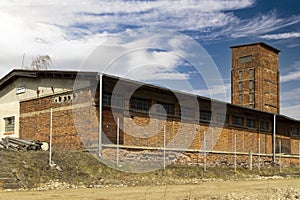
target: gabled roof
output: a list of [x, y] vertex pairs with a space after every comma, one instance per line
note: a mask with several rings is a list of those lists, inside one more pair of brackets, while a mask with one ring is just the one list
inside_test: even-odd
[[271, 50], [277, 53], [278, 53], [281, 51], [267, 44], [262, 42], [257, 42], [259, 43], [253, 43], [240, 45], [230, 46], [230, 48], [237, 48], [245, 46], [250, 46], [259, 45]]

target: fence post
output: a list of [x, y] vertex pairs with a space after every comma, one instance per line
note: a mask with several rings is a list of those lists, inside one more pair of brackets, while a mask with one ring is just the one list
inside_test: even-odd
[[166, 125], [164, 125], [164, 137], [163, 152], [163, 168], [165, 171], [166, 165]]
[[279, 155], [280, 157], [279, 162], [280, 174], [282, 170], [281, 169], [281, 162], [282, 164], [281, 156], [282, 158], [281, 154], [282, 148], [281, 144], [281, 140], [279, 140]]
[[207, 170], [206, 165], [207, 164], [206, 161], [207, 161], [206, 158], [206, 131], [204, 131], [204, 139], [203, 143], [204, 155], [204, 171], [206, 171]]
[[234, 135], [234, 170], [236, 173], [237, 167], [237, 160], [236, 147], [237, 149], [236, 144], [236, 132]]
[[249, 168], [252, 172], [252, 163], [253, 161], [252, 150], [249, 150]]
[[258, 168], [260, 172], [260, 150], [261, 152], [260, 147], [260, 137], [259, 135], [258, 142]]
[[117, 145], [116, 160], [116, 164], [118, 168], [119, 166], [119, 144], [120, 130], [120, 125], [119, 118], [117, 118]]
[[53, 133], [52, 128], [53, 114], [53, 110], [54, 109], [50, 108], [50, 131], [49, 129], [50, 136], [49, 141], [50, 139], [49, 144], [49, 166], [52, 166], [52, 131]]

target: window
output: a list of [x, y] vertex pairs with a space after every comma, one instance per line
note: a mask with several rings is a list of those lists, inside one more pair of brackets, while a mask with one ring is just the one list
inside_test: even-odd
[[249, 71], [249, 76], [252, 78], [254, 75], [254, 71], [255, 70], [251, 69]]
[[5, 132], [14, 132], [15, 130], [15, 118], [13, 115], [12, 117], [8, 117], [4, 118], [5, 124]]
[[253, 61], [252, 60], [252, 56], [250, 55], [248, 56], [244, 56], [239, 58], [239, 62], [241, 63], [245, 63]]
[[[159, 113], [163, 113], [165, 112], [169, 115], [174, 115], [174, 105], [172, 104], [160, 102], [158, 102], [156, 103], [161, 105], [161, 106], [159, 106], [157, 108], [157, 112]], [[162, 109], [164, 108], [165, 109], [165, 111]], [[162, 107], [160, 107], [163, 106], [163, 108]]]
[[260, 130], [263, 130], [268, 131], [269, 129], [269, 121], [261, 120], [260, 123]]
[[116, 95], [115, 93], [112, 99], [112, 95], [107, 93], [104, 93], [102, 97], [102, 99], [103, 105], [110, 106], [119, 107], [123, 107], [123, 99], [121, 95]]
[[232, 116], [232, 125], [243, 126], [243, 117], [236, 116]]
[[243, 102], [243, 95], [241, 93], [239, 96], [239, 101], [241, 105]]
[[254, 89], [254, 85], [253, 80], [250, 80], [249, 85], [250, 90]]
[[250, 93], [250, 98], [249, 96], [250, 100], [249, 98], [251, 104], [252, 102], [253, 104], [254, 98], [254, 97], [253, 93]]
[[224, 114], [218, 113], [216, 115], [216, 121], [219, 123], [226, 123], [227, 125], [228, 121], [228, 117]]
[[210, 121], [211, 119], [211, 111], [208, 111], [200, 110], [200, 120], [203, 121]]
[[242, 71], [239, 71], [239, 79], [242, 79]]
[[255, 119], [247, 118], [246, 122], [246, 126], [249, 128], [256, 128], [256, 120]]
[[291, 127], [290, 129], [290, 133], [291, 135], [298, 136], [299, 135], [299, 131], [298, 128], [295, 127]]
[[239, 90], [243, 90], [243, 86], [242, 82], [239, 82]]
[[131, 98], [130, 101], [130, 109], [136, 110], [149, 111], [150, 107], [150, 100], [137, 98]]
[[181, 107], [180, 109], [180, 113], [179, 113], [181, 117], [186, 118], [193, 118], [195, 117], [194, 113], [194, 109], [187, 107]]

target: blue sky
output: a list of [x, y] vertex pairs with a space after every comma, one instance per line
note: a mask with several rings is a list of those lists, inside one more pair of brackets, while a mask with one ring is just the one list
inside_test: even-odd
[[[222, 77], [224, 83], [221, 87], [216, 86], [211, 93], [217, 94], [225, 90], [227, 96], [226, 101], [230, 102], [230, 86], [231, 52], [229, 47], [233, 45], [257, 42], [264, 42], [281, 50], [279, 57], [279, 62], [281, 77], [281, 113], [293, 117], [300, 119], [300, 10], [299, 12], [300, 2], [296, 0], [287, 0], [283, 1], [277, 0], [207, 0], [199, 1], [195, 0], [183, 1], [176, 0], [172, 1], [165, 0], [159, 1], [136, 1], [124, 0], [108, 1], [84, 0], [80, 1], [74, 0], [68, 0], [63, 3], [57, 0], [43, 1], [24, 0], [20, 2], [8, 0], [1, 0], [0, 5], [0, 24], [1, 28], [0, 37], [0, 77], [13, 69], [21, 67], [23, 54], [25, 53], [25, 67], [29, 67], [34, 56], [41, 55], [49, 55], [53, 62], [53, 69], [77, 70], [94, 49], [98, 46], [108, 41], [110, 37], [130, 32], [131, 29], [152, 27], [172, 29], [187, 35], [203, 46], [215, 63]], [[163, 62], [167, 69], [161, 70], [165, 73], [158, 74], [159, 67], [148, 69], [144, 71], [143, 81], [160, 84], [180, 89], [177, 81], [181, 76], [190, 80], [197, 95], [210, 96], [202, 80], [194, 80], [192, 75], [188, 73], [190, 68], [183, 62], [163, 52], [154, 51], [149, 54], [140, 54], [140, 60], [132, 63], [138, 64], [142, 61], [149, 60], [158, 60]]]

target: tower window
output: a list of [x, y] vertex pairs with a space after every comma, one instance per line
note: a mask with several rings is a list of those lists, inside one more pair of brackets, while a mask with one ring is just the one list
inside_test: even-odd
[[255, 70], [251, 69], [249, 71], [249, 76], [252, 78], [254, 75], [254, 71]]
[[241, 63], [245, 63], [253, 61], [252, 60], [252, 56], [250, 55], [248, 56], [244, 56], [239, 58], [239, 62]]
[[242, 79], [242, 71], [239, 71], [239, 79]]
[[250, 103], [253, 103], [254, 99], [254, 97], [253, 93], [250, 93], [250, 97], [249, 97], [250, 99]]
[[239, 90], [243, 90], [243, 86], [242, 82], [239, 82]]
[[239, 101], [241, 105], [243, 102], [243, 95], [241, 93], [239, 96]]
[[250, 80], [249, 87], [251, 91], [254, 87], [253, 80]]

